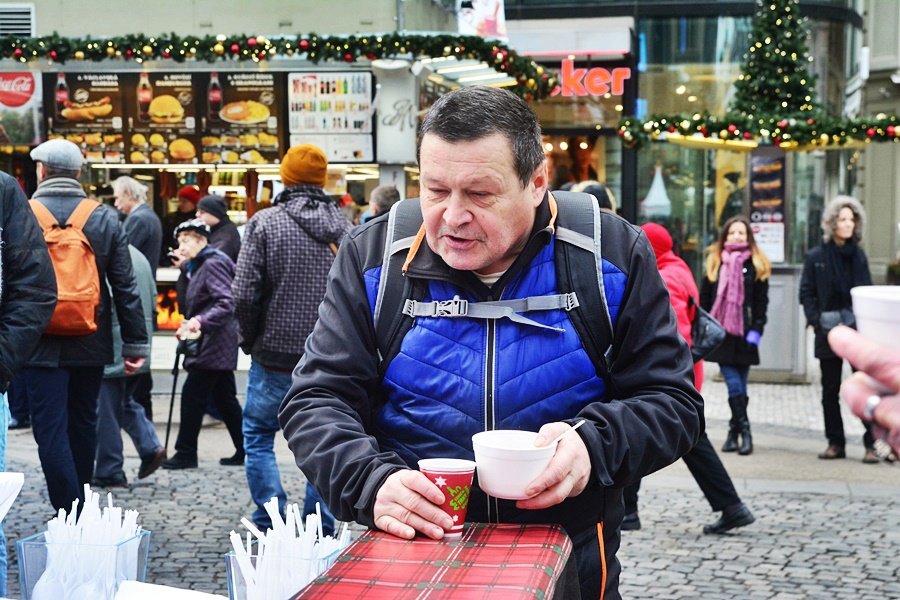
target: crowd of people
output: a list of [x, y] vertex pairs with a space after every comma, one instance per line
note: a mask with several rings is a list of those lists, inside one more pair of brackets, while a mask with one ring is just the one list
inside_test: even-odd
[[[31, 424], [53, 509], [69, 508], [88, 482], [103, 487], [127, 486], [121, 431], [128, 433], [140, 458], [139, 480], [163, 469], [197, 469], [202, 417], [212, 404], [222, 417], [235, 448], [220, 464], [245, 468], [257, 528], [273, 525], [264, 504], [274, 497], [283, 515], [287, 501], [273, 447], [281, 429], [307, 482], [304, 514], [321, 502], [325, 533], [333, 531], [335, 518], [377, 528], [397, 536], [441, 539], [453, 524], [440, 507], [444, 493], [416, 469], [418, 459], [438, 456], [473, 459], [471, 435], [485, 429], [527, 429], [547, 443], [583, 419], [586, 425], [561, 439], [548, 469], [529, 485], [527, 500], [490, 499], [474, 484], [469, 502], [469, 521], [560, 523], [572, 538], [581, 596], [618, 598], [620, 530], [639, 529], [638, 494], [641, 478], [682, 458], [719, 518], [702, 530], [717, 535], [755, 522], [705, 432], [702, 395], [703, 363], [691, 359], [691, 326], [699, 305], [723, 325], [726, 340], [706, 358], [718, 364], [726, 383], [731, 417], [722, 451], [750, 455], [754, 447], [747, 410], [749, 368], [757, 363], [767, 315], [770, 265], [744, 216], [728, 218], [708, 253], [699, 288], [665, 227], [651, 222], [637, 228], [615, 214], [616, 199], [589, 168], [569, 188], [573, 193], [553, 195], [537, 118], [525, 102], [503, 89], [472, 86], [439, 97], [423, 119], [419, 137], [420, 200], [404, 202], [394, 186], [377, 187], [357, 227], [325, 191], [328, 161], [321, 149], [308, 143], [289, 148], [279, 165], [283, 188], [270, 207], [251, 216], [242, 237], [229, 218], [226, 200], [186, 185], [178, 190], [179, 210], [161, 220], [148, 205], [148, 187], [127, 175], [114, 180], [115, 209], [88, 198], [80, 180], [84, 157], [78, 147], [64, 139], [45, 142], [32, 151], [39, 181], [30, 206], [16, 181], [0, 172], [0, 283], [0, 389], [26, 398], [16, 424]], [[864, 462], [877, 462], [875, 438], [900, 451], [900, 355], [854, 333], [849, 288], [872, 283], [860, 241], [864, 211], [855, 199], [838, 196], [824, 211], [824, 243], [808, 253], [799, 294], [822, 367], [822, 400], [827, 446], [820, 459], [846, 457], [839, 394], [866, 425]], [[172, 457], [152, 426], [150, 355], [156, 300], [155, 271], [159, 264], [178, 268], [177, 296], [184, 318], [176, 333], [188, 375], [182, 387], [180, 423]], [[82, 293], [74, 304], [62, 292], [77, 283], [59, 267], [58, 236], [82, 236]], [[244, 406], [239, 403], [234, 373], [239, 349], [252, 357]], [[0, 470], [5, 456], [6, 410], [0, 410]], [[70, 316], [86, 305], [92, 310], [77, 331]], [[840, 386], [843, 359], [860, 370]], [[0, 597], [5, 593], [6, 564], [0, 564]]]

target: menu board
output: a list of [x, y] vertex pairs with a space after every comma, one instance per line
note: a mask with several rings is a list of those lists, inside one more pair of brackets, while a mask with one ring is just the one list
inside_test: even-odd
[[312, 143], [321, 147], [330, 161], [339, 162], [372, 162], [374, 158], [372, 132], [372, 75], [368, 72], [299, 72], [288, 74], [287, 88], [290, 144]]
[[756, 243], [772, 262], [778, 263], [784, 262], [785, 222], [785, 158], [782, 150], [765, 148], [755, 151], [750, 160], [750, 219]]
[[88, 162], [124, 163], [123, 99], [122, 74], [105, 72], [101, 73], [47, 73], [43, 75], [44, 91], [44, 105], [46, 109], [49, 139], [64, 138], [80, 146]]
[[201, 163], [245, 164], [278, 163], [280, 155], [279, 115], [280, 95], [275, 74], [246, 72], [226, 73], [203, 74], [204, 79], [195, 89], [204, 90], [204, 95], [198, 105], [201, 109]]
[[127, 74], [125, 99], [128, 128], [126, 140], [127, 162], [141, 164], [198, 163], [198, 142], [196, 116], [195, 79], [198, 75], [191, 73], [172, 73], [142, 72], [141, 74]]

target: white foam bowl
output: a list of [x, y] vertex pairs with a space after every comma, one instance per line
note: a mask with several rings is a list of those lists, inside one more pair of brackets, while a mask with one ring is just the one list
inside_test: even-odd
[[851, 289], [854, 313], [860, 334], [869, 339], [900, 350], [900, 286], [860, 286]]
[[525, 492], [526, 486], [539, 476], [546, 468], [556, 451], [556, 444], [538, 448], [533, 445], [538, 433], [518, 430], [492, 430], [478, 433], [472, 436], [479, 487], [489, 495], [501, 499], [519, 500], [528, 498]]

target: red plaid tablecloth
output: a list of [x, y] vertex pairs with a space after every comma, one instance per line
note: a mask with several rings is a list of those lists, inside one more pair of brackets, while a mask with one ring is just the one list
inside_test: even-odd
[[473, 599], [501, 598], [505, 599], [552, 598], [559, 577], [572, 551], [572, 542], [558, 525], [469, 524], [458, 539], [437, 541], [419, 537], [409, 541], [378, 531], [368, 531], [346, 549], [332, 567], [291, 599], [370, 599], [440, 598], [445, 597]]

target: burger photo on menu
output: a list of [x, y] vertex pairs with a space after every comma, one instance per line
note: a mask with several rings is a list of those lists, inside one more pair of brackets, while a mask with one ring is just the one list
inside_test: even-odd
[[184, 120], [185, 114], [184, 108], [177, 98], [171, 95], [163, 94], [153, 98], [149, 105], [147, 113], [152, 122], [157, 123], [178, 123]]

